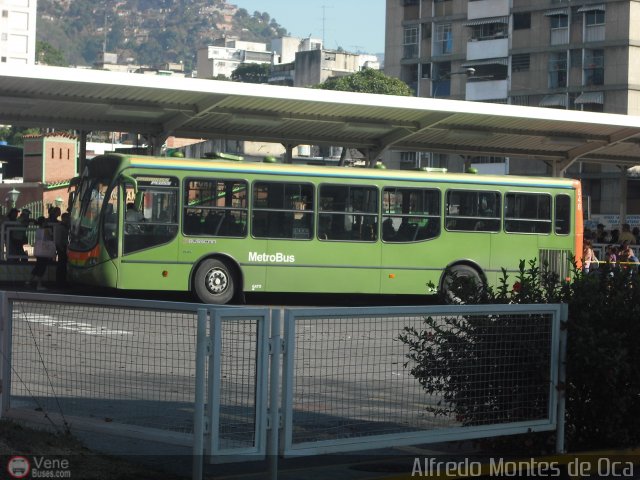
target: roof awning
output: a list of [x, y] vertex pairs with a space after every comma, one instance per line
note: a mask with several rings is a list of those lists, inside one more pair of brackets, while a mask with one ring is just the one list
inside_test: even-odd
[[461, 66], [465, 68], [470, 67], [482, 65], [508, 65], [508, 58], [492, 58], [488, 59], [471, 60], [464, 63]]
[[500, 17], [491, 17], [469, 20], [464, 23], [465, 26], [473, 26], [489, 24], [509, 24], [509, 16], [502, 16]]
[[555, 9], [547, 10], [544, 14], [545, 16], [564, 15], [568, 15], [570, 9], [566, 8], [559, 8]]
[[577, 10], [577, 13], [581, 13], [593, 11], [605, 11], [605, 5], [603, 4], [595, 4], [591, 5], [585, 5], [581, 7]]
[[567, 96], [564, 94], [553, 94], [551, 95], [547, 95], [543, 97], [539, 104], [540, 107], [558, 107], [556, 106], [567, 107]]
[[593, 92], [585, 92], [578, 96], [575, 101], [576, 104], [603, 104], [604, 98], [604, 93], [600, 91], [595, 91]]

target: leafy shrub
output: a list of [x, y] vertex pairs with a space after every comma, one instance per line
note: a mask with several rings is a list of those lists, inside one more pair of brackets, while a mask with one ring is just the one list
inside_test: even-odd
[[[603, 269], [598, 273], [584, 274], [574, 268], [572, 282], [561, 281], [556, 274], [536, 265], [536, 261], [521, 261], [519, 271], [513, 280], [504, 270], [499, 286], [494, 289], [470, 283], [468, 278], [453, 278], [450, 297], [464, 304], [523, 304], [568, 303], [570, 320], [562, 327], [568, 329], [566, 404], [566, 445], [573, 450], [627, 447], [640, 445], [640, 350], [640, 281], [633, 270]], [[443, 399], [439, 406], [426, 408], [433, 414], [453, 416], [465, 426], [546, 417], [548, 380], [548, 338], [542, 333], [548, 331], [542, 316], [533, 315], [513, 319], [509, 316], [465, 316], [442, 319], [426, 318], [421, 329], [406, 328], [399, 339], [409, 347], [407, 366], [429, 394], [440, 393]], [[492, 333], [497, 328], [502, 332], [498, 346]], [[489, 354], [497, 348], [503, 353], [496, 358]], [[514, 381], [515, 371], [523, 373]], [[526, 342], [521, 340], [526, 330]]]

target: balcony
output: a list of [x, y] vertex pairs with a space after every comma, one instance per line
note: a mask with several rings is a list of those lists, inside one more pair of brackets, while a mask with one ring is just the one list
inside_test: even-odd
[[491, 80], [471, 81], [467, 81], [466, 86], [465, 99], [471, 101], [477, 101], [503, 99], [507, 99], [508, 87], [508, 82], [505, 78], [501, 80]]
[[605, 25], [595, 25], [591, 26], [586, 26], [584, 32], [584, 42], [600, 42], [605, 40]]
[[500, 39], [486, 40], [481, 40], [469, 41], [467, 44], [467, 52], [466, 56], [467, 60], [473, 60], [489, 58], [508, 57], [508, 46], [509, 48], [508, 38], [498, 38]]
[[550, 45], [565, 45], [569, 43], [569, 28], [556, 28], [551, 30], [550, 35]]

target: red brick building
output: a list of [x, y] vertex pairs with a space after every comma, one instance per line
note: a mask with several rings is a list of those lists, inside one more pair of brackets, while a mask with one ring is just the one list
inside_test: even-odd
[[60, 204], [62, 211], [66, 211], [68, 199], [67, 188], [69, 180], [77, 175], [78, 140], [74, 135], [63, 132], [57, 132], [38, 135], [29, 135], [24, 137], [23, 162], [23, 182], [9, 182], [0, 184], [0, 197], [5, 208], [10, 207], [8, 196], [8, 192], [16, 188], [20, 193], [16, 206], [19, 208], [41, 202], [45, 213], [48, 206]]

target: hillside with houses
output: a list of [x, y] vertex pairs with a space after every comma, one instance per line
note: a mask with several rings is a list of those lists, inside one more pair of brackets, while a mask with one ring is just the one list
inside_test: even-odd
[[185, 72], [195, 69], [197, 50], [224, 36], [234, 36], [243, 40], [269, 43], [272, 38], [288, 34], [287, 30], [266, 12], [249, 12], [223, 0], [106, 0], [99, 2], [91, 0], [38, 0], [37, 40], [49, 43], [62, 52], [66, 63], [79, 66], [93, 66], [103, 52], [114, 52], [122, 62], [157, 67], [168, 64], [182, 64]]

